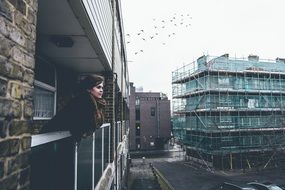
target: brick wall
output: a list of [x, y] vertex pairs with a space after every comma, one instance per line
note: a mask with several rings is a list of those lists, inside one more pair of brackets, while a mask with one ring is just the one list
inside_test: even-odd
[[30, 166], [29, 164], [31, 152], [31, 130], [33, 110], [33, 102], [32, 95], [33, 91], [34, 69], [35, 63], [34, 59], [36, 34], [36, 24], [37, 0], [0, 0], [0, 108], [0, 189], [19, 190], [29, 189], [30, 185]]
[[136, 118], [135, 111], [136, 113], [135, 102], [135, 86], [134, 88], [133, 83], [131, 83], [130, 90], [129, 108], [130, 110], [129, 116], [130, 126], [130, 133], [129, 138], [130, 148], [131, 150], [135, 150], [136, 148], [136, 140], [135, 142], [136, 137], [135, 128], [136, 122]]
[[[131, 90], [130, 101], [130, 150], [137, 150], [136, 143], [136, 139], [140, 139], [141, 149], [145, 150], [149, 150], [157, 148], [158, 149], [162, 149], [165, 142], [169, 139], [171, 134], [170, 119], [170, 100], [166, 99], [160, 99], [160, 93], [150, 92], [149, 93], [145, 92], [135, 92], [135, 87], [131, 83], [130, 92]], [[135, 106], [136, 97], [140, 98], [139, 104], [140, 116], [140, 120], [136, 121], [136, 104]], [[136, 123], [138, 122], [140, 123], [140, 134], [138, 137], [136, 134]], [[151, 109], [154, 108], [155, 112], [153, 116], [151, 114]], [[150, 145], [152, 141], [156, 145], [154, 146]]]
[[171, 127], [170, 120], [171, 116], [170, 111], [170, 100], [160, 100], [159, 104], [160, 108], [159, 116], [160, 118], [160, 123], [159, 134], [160, 138], [169, 139], [170, 139], [171, 135]]
[[105, 81], [104, 91], [103, 98], [106, 100], [107, 104], [104, 110], [105, 119], [105, 123], [111, 123], [114, 121], [113, 116], [113, 108], [114, 104], [113, 95], [114, 82], [113, 84], [114, 77], [111, 75], [104, 75]]

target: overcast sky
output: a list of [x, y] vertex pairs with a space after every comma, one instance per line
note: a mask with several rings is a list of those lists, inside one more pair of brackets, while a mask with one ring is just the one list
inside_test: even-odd
[[285, 58], [285, 0], [122, 0], [122, 4], [125, 35], [129, 68], [130, 79], [136, 87], [143, 86], [144, 91], [161, 92], [167, 93], [168, 97], [171, 98], [171, 72], [180, 67], [195, 60], [204, 54], [218, 56], [227, 53], [232, 57], [246, 57], [250, 54], [258, 55], [262, 59], [274, 59], [277, 57]]

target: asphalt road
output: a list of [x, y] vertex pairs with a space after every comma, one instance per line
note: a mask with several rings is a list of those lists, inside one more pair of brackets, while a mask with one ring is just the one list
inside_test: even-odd
[[[259, 183], [269, 182], [273, 183], [282, 187], [285, 187], [285, 169], [270, 169], [259, 171], [248, 171], [244, 174], [242, 170], [228, 171], [212, 171], [197, 164], [191, 164], [188, 162], [184, 162], [184, 154], [179, 147], [175, 147], [169, 151], [155, 152], [142, 152], [134, 154], [133, 158], [135, 157], [132, 162], [135, 163], [132, 171], [143, 174], [135, 175], [137, 179], [144, 179], [143, 175], [150, 175], [150, 173], [146, 172], [139, 172], [142, 166], [136, 167], [136, 165], [143, 162], [141, 157], [145, 157], [144, 163], [147, 165], [150, 163], [152, 163], [176, 190], [217, 190], [220, 185], [224, 182], [232, 183], [238, 185], [242, 187], [251, 187], [246, 183], [253, 182], [261, 182]], [[154, 189], [157, 187], [151, 186], [151, 188], [143, 188], [146, 189]], [[139, 186], [133, 187], [130, 188], [136, 190]], [[141, 180], [143, 185], [143, 180]]]
[[238, 185], [242, 187], [250, 187], [246, 184], [253, 181], [262, 183], [266, 182], [270, 182], [285, 187], [285, 170], [281, 170], [275, 169], [256, 172], [241, 173], [243, 171], [210, 171], [205, 168], [201, 168], [197, 165], [188, 164], [183, 161], [176, 161], [172, 162], [164, 161], [156, 161], [152, 163], [164, 176], [175, 189], [176, 190], [216, 190], [223, 182], [227, 182], [232, 183]]

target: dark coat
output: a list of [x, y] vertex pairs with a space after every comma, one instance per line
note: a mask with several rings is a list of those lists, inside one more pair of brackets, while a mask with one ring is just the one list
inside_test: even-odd
[[96, 127], [96, 109], [94, 105], [88, 92], [84, 92], [74, 98], [61, 110], [44, 126], [41, 132], [66, 131], [70, 131], [72, 135], [76, 141], [80, 141], [81, 138], [84, 133], [90, 134], [95, 131]]

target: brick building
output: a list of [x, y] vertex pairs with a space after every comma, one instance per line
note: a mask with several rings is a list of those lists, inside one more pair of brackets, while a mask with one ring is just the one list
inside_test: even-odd
[[164, 94], [155, 92], [136, 92], [136, 89], [131, 82], [130, 93], [130, 141], [130, 150], [142, 150], [163, 149], [164, 145], [169, 139], [171, 135], [170, 114], [170, 101]]
[[[128, 152], [128, 141], [127, 137], [128, 129], [128, 98], [129, 90], [128, 67], [126, 58], [120, 1], [114, 0], [93, 1], [69, 0], [0, 0], [0, 7], [0, 189], [26, 190], [31, 189], [92, 189], [96, 188], [105, 189], [121, 189], [126, 175], [126, 160]], [[91, 136], [84, 139], [80, 144], [74, 144], [68, 131], [45, 134], [38, 134], [42, 126], [56, 114], [74, 95], [74, 91], [81, 76], [88, 74], [99, 74], [105, 77], [104, 97], [108, 103], [105, 109], [106, 123]]]

